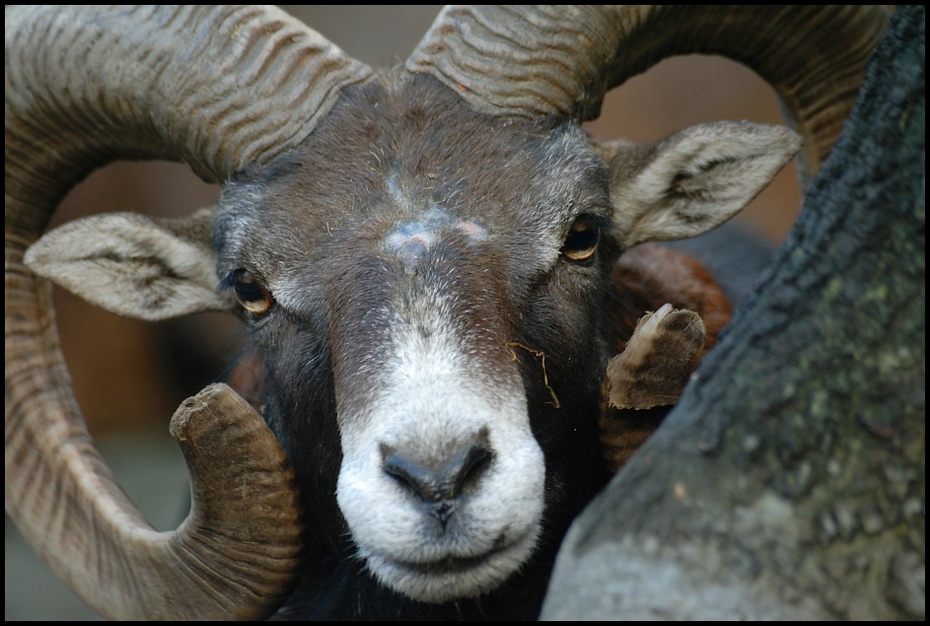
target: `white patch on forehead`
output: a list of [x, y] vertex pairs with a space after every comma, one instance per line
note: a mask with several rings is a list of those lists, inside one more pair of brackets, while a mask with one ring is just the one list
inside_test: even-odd
[[409, 273], [442, 236], [440, 231], [461, 233], [470, 241], [479, 242], [485, 240], [488, 235], [486, 229], [474, 221], [457, 219], [438, 207], [433, 206], [417, 219], [395, 222], [381, 240], [381, 248], [386, 252], [396, 255], [403, 263]]

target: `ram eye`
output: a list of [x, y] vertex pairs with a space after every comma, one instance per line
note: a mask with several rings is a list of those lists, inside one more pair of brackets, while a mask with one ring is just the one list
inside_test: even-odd
[[590, 259], [594, 254], [598, 246], [600, 229], [595, 218], [588, 215], [583, 215], [578, 217], [572, 225], [560, 252], [567, 258], [574, 261], [584, 261]]
[[237, 270], [233, 276], [233, 289], [240, 304], [249, 312], [258, 315], [262, 315], [270, 309], [273, 303], [273, 299], [270, 293], [260, 280], [255, 277], [252, 273], [245, 270]]

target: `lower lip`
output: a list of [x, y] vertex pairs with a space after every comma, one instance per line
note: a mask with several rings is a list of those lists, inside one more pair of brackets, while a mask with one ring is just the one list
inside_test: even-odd
[[481, 555], [470, 557], [457, 557], [451, 556], [425, 563], [418, 563], [395, 561], [395, 566], [422, 575], [436, 575], [455, 574], [467, 572], [486, 564], [495, 556], [506, 551], [520, 542], [521, 538], [504, 544], [504, 539], [501, 535], [494, 543], [491, 549]]

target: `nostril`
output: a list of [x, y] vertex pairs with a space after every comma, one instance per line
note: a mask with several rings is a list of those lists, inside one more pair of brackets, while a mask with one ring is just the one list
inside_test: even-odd
[[453, 480], [451, 487], [450, 497], [457, 497], [462, 492], [466, 482], [474, 482], [482, 474], [484, 470], [490, 463], [491, 455], [489, 449], [482, 445], [471, 445], [466, 452], [460, 462], [455, 468], [450, 468], [449, 475]]
[[444, 524], [453, 513], [457, 501], [465, 491], [479, 479], [489, 465], [492, 459], [492, 452], [484, 442], [488, 439], [483, 428], [478, 438], [465, 445], [457, 447], [442, 460], [422, 460], [403, 453], [393, 447], [382, 444], [382, 467], [385, 472], [414, 493], [417, 497], [430, 506], [430, 512]]
[[396, 479], [406, 487], [411, 489], [425, 501], [429, 502], [439, 499], [439, 483], [435, 472], [427, 465], [418, 463], [398, 453], [392, 448], [382, 444], [383, 469], [389, 475]]

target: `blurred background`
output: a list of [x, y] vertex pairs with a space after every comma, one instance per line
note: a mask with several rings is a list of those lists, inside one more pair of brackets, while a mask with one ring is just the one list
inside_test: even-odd
[[[220, 314], [203, 314], [156, 324], [123, 319], [95, 308], [62, 289], [56, 289], [55, 302], [63, 348], [89, 428], [130, 497], [159, 530], [173, 528], [186, 512], [186, 472], [180, 455], [167, 433], [168, 420], [181, 401], [213, 381], [224, 380], [246, 340], [238, 321]], [[764, 82], [745, 67], [718, 57], [695, 57], [668, 59], [608, 95], [601, 118], [587, 126], [594, 136], [642, 141], [658, 139], [694, 124], [725, 119], [783, 123], [774, 95]], [[203, 183], [181, 164], [159, 163], [116, 163], [97, 171], [68, 195], [55, 216], [53, 226], [80, 217], [108, 211], [130, 211], [156, 216], [183, 216], [217, 201], [220, 188]], [[357, 59], [376, 67], [401, 64], [436, 17], [440, 5], [424, 6], [291, 6], [283, 7]], [[5, 528], [5, 619], [96, 619], [20, 542], [18, 533], [8, 519]], [[781, 242], [797, 215], [799, 204], [797, 176], [790, 166], [735, 220], [772, 244]]]

